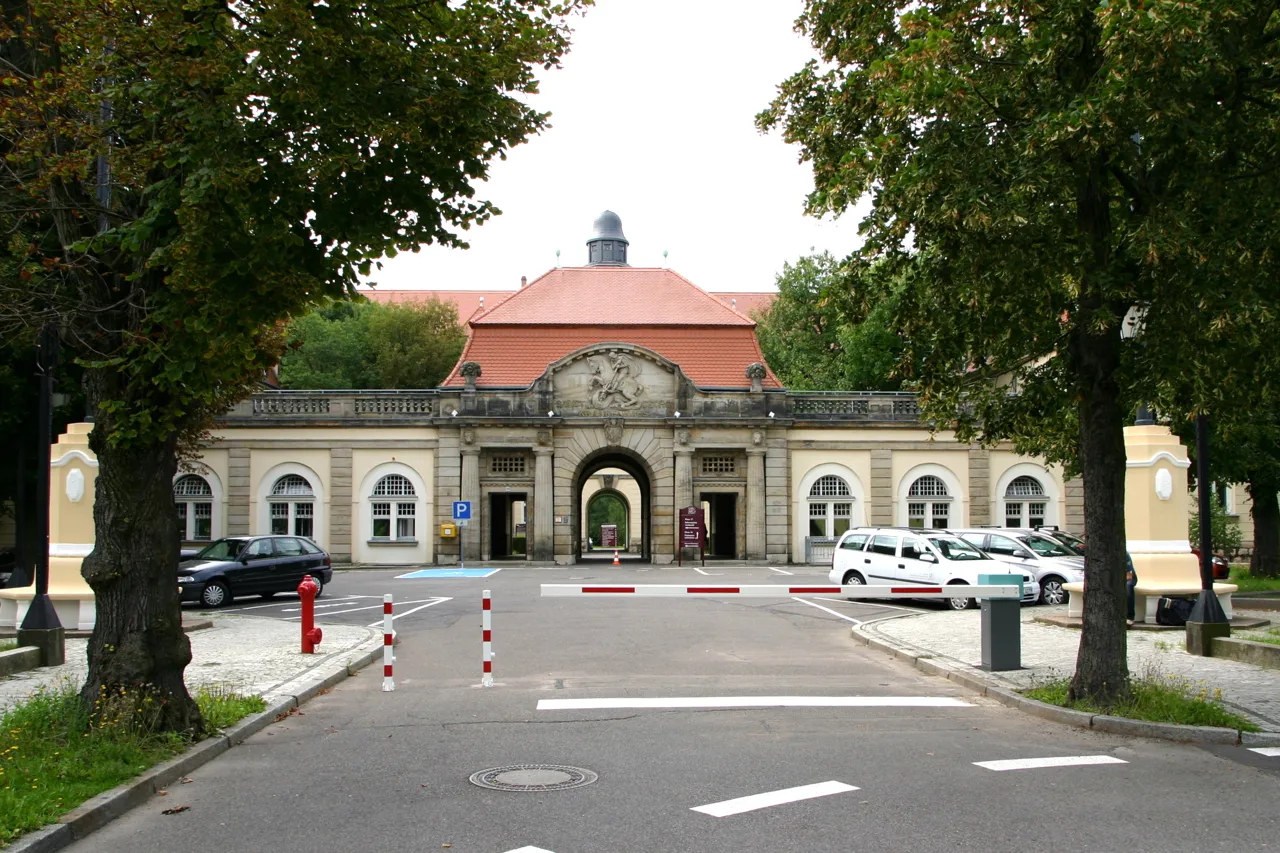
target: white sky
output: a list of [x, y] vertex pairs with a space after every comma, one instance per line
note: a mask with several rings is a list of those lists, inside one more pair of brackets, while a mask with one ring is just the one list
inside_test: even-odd
[[754, 116], [770, 102], [778, 85], [812, 56], [811, 46], [792, 29], [801, 0], [601, 0], [582, 18], [575, 18], [573, 44], [560, 70], [540, 71], [541, 93], [531, 100], [535, 108], [552, 113], [550, 129], [494, 164], [489, 182], [477, 185], [477, 197], [492, 200], [504, 214], [465, 234], [472, 248], [458, 251], [435, 246], [391, 259], [371, 278], [385, 289], [515, 289], [522, 274], [532, 280], [557, 264], [579, 267], [587, 261], [585, 243], [596, 215], [608, 208], [621, 216], [632, 266], [669, 266], [707, 290], [771, 290], [782, 265], [816, 249], [847, 256], [860, 242], [856, 229], [861, 210], [824, 222], [802, 215], [805, 196], [812, 187], [812, 174], [776, 131], [765, 136], [754, 129]]

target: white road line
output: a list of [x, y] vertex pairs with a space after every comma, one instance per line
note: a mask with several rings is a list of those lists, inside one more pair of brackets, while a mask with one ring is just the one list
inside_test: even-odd
[[641, 709], [731, 708], [788, 707], [973, 707], [970, 703], [948, 697], [881, 696], [740, 696], [736, 697], [614, 698], [584, 699], [540, 699], [536, 710]]
[[[419, 611], [428, 607], [451, 600], [453, 599], [449, 597], [443, 597], [399, 614], [393, 614], [392, 621]], [[384, 624], [384, 620], [380, 620], [374, 623], [370, 623], [367, 627], [377, 627]]]
[[[376, 598], [376, 596], [358, 595], [353, 595], [342, 598], [326, 600], [325, 602], [317, 603], [314, 606], [317, 611], [324, 610], [330, 608], [344, 606], [358, 600]], [[285, 613], [300, 612], [301, 608], [299, 607], [286, 608], [281, 611]]]
[[[289, 603], [289, 599], [265, 604], [246, 606], [233, 606], [221, 609], [221, 612], [226, 613], [243, 611], [273, 607], [279, 607], [280, 605]], [[346, 597], [346, 600], [360, 598], [367, 596], [358, 596], [352, 595]], [[340, 601], [344, 599], [336, 599]]]
[[815, 607], [839, 618], [852, 622], [856, 625], [861, 625], [862, 621], [839, 613], [835, 611], [805, 599], [797, 598], [791, 600]]
[[1248, 748], [1254, 752], [1269, 757], [1280, 757], [1280, 747], [1260, 747], [1256, 748]]
[[797, 801], [859, 790], [857, 787], [836, 781], [818, 783], [758, 794], [692, 808], [691, 810], [717, 817], [723, 817]]
[[874, 603], [861, 599], [853, 602], [848, 599], [834, 599], [822, 597], [817, 597], [815, 600], [829, 601], [835, 603], [855, 603], [861, 606], [869, 606], [878, 607], [914, 613], [921, 612], [916, 608], [910, 608], [891, 605]]
[[552, 851], [545, 850], [545, 849], [532, 846], [525, 846], [511, 851], [507, 851], [507, 853], [552, 853]]
[[1088, 765], [1113, 764], [1125, 764], [1129, 762], [1107, 755], [1089, 755], [1085, 756], [1069, 756], [1029, 759], [1016, 759], [981, 762], [973, 762], [976, 766], [995, 771], [1002, 771]]
[[709, 573], [698, 567], [693, 567], [695, 571], [705, 576], [720, 576], [724, 573]]
[[794, 575], [794, 573], [776, 568], [772, 567], [767, 567], [772, 571], [785, 575]]
[[[328, 616], [373, 609], [381, 610], [383, 606], [381, 602], [374, 605], [351, 608], [346, 610], [328, 611], [319, 615]], [[400, 602], [395, 603], [404, 605], [425, 603], [424, 602], [438, 600], [436, 599], [424, 599], [419, 600]], [[289, 620], [300, 619], [300, 616], [287, 617]]]

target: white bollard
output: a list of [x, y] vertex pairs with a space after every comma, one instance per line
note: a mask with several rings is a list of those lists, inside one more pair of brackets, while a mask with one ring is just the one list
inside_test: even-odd
[[384, 667], [384, 676], [382, 688], [382, 692], [390, 692], [395, 690], [395, 685], [393, 677], [393, 663], [394, 659], [393, 648], [394, 633], [393, 628], [393, 594], [385, 594], [383, 603], [384, 623], [384, 653], [383, 657]]
[[483, 671], [481, 687], [493, 687], [492, 664], [491, 619], [491, 598], [489, 590], [484, 590], [482, 605], [482, 631]]

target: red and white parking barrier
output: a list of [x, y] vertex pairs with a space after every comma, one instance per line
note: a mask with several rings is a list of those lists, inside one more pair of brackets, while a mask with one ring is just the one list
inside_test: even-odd
[[816, 586], [762, 585], [694, 586], [667, 584], [637, 585], [599, 585], [541, 584], [543, 597], [562, 596], [701, 596], [707, 597], [730, 596], [761, 597], [833, 595], [851, 598], [883, 599], [904, 598], [928, 598], [1019, 599], [1021, 594], [1020, 585], [962, 585], [918, 586], [894, 585], [828, 585]]
[[394, 635], [393, 624], [393, 594], [385, 594], [383, 601], [384, 653], [383, 657], [384, 669], [384, 676], [382, 688], [382, 692], [390, 692], [395, 690], [395, 685], [393, 677], [393, 663], [394, 659], [393, 646]]
[[492, 673], [492, 662], [491, 599], [490, 590], [484, 590], [482, 605], [482, 648], [483, 670], [481, 687], [492, 687], [494, 683]]

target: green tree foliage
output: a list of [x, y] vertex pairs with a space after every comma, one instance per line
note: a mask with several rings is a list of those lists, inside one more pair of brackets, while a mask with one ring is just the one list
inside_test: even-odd
[[604, 524], [616, 524], [618, 531], [618, 548], [626, 548], [628, 541], [628, 515], [626, 503], [617, 495], [609, 492], [602, 492], [592, 496], [588, 504], [587, 517], [588, 521], [587, 525], [588, 533], [597, 548], [603, 545], [603, 538], [600, 527]]
[[897, 390], [901, 383], [894, 375], [903, 345], [893, 326], [892, 285], [884, 285], [876, 289], [889, 295], [865, 312], [861, 311], [862, 300], [849, 298], [850, 291], [857, 292], [875, 278], [877, 269], [861, 265], [851, 268], [827, 252], [801, 257], [794, 265], [787, 263], [776, 279], [779, 294], [766, 311], [758, 313], [756, 332], [765, 358], [784, 386], [796, 390]]
[[[1277, 306], [1280, 179], [1275, 141], [1280, 133], [1280, 37], [1276, 6], [1259, 2], [1141, 0], [958, 4], [943, 0], [808, 0], [798, 25], [822, 55], [782, 84], [777, 100], [758, 118], [762, 128], [780, 126], [815, 172], [809, 211], [839, 214], [870, 193], [864, 256], [911, 268], [897, 313], [906, 341], [903, 370], [918, 385], [926, 414], [955, 423], [961, 437], [1008, 438], [1080, 462], [1090, 553], [1084, 623], [1072, 694], [1105, 706], [1126, 694], [1128, 677], [1124, 629], [1124, 424], [1138, 397], [1161, 398], [1173, 384], [1190, 382], [1192, 406], [1212, 411], [1224, 387], [1197, 360], [1216, 340], [1257, 338]], [[1122, 320], [1134, 304], [1146, 309], [1140, 347], [1121, 339]]]
[[453, 367], [465, 343], [465, 333], [457, 320], [456, 307], [432, 298], [424, 302], [382, 303], [362, 300], [325, 305], [291, 322], [288, 329], [289, 350], [280, 363], [280, 380], [283, 387], [299, 389], [417, 389], [437, 387]]
[[459, 231], [487, 220], [498, 210], [473, 194], [492, 162], [545, 127], [548, 118], [527, 106], [538, 66], [550, 67], [568, 47], [566, 16], [590, 0], [464, 0], [448, 3], [281, 0], [128, 0], [0, 0], [0, 145], [7, 167], [0, 176], [0, 218], [9, 273], [0, 278], [0, 337], [53, 323], [86, 366], [84, 385], [97, 422], [90, 441], [101, 462], [94, 505], [97, 542], [82, 571], [96, 594], [97, 615], [83, 695], [90, 708], [101, 690], [147, 685], [163, 704], [162, 729], [185, 730], [202, 725], [181, 678], [191, 652], [180, 627], [173, 572], [179, 545], [172, 518], [171, 487], [179, 452], [277, 361], [284, 347], [283, 324], [325, 296], [341, 296], [383, 257], [431, 243], [465, 247]]
[[[1242, 545], [1242, 537], [1238, 523], [1226, 510], [1216, 490], [1211, 490], [1211, 533], [1214, 552], [1228, 555], [1236, 553]], [[1189, 514], [1188, 527], [1189, 540], [1193, 547], [1198, 547], [1200, 536], [1199, 513], [1197, 508]]]

